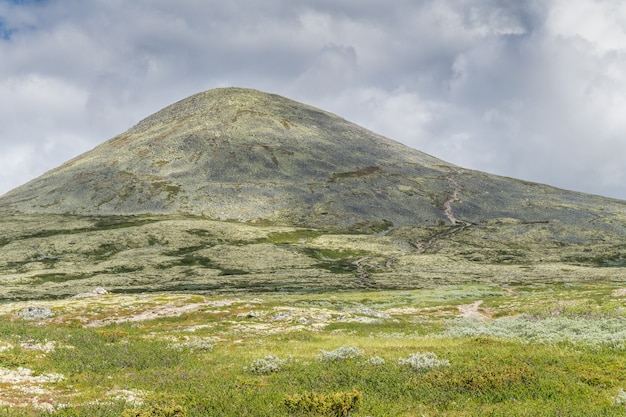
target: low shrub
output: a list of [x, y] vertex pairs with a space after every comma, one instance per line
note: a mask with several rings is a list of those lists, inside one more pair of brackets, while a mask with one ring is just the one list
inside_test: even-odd
[[250, 366], [244, 367], [244, 370], [254, 373], [261, 374], [267, 374], [278, 371], [288, 362], [290, 358], [284, 360], [274, 355], [267, 355], [262, 358], [256, 359], [252, 362]]
[[125, 409], [120, 417], [185, 417], [187, 414], [186, 409], [182, 406], [173, 404], [170, 406], [152, 406], [140, 409]]
[[378, 356], [374, 356], [369, 358], [368, 357], [367, 363], [374, 366], [380, 366], [385, 364], [385, 362], [384, 358]]
[[129, 336], [128, 332], [120, 329], [105, 329], [96, 332], [104, 339], [105, 343], [115, 343], [125, 339]]
[[288, 396], [284, 401], [285, 405], [291, 412], [301, 414], [309, 414], [314, 413], [327, 416], [348, 416], [360, 407], [362, 400], [362, 393], [354, 388], [352, 391], [344, 392], [336, 392], [328, 394], [320, 394], [313, 392], [309, 392]]
[[212, 351], [215, 345], [216, 340], [210, 337], [200, 339], [188, 340], [183, 342], [170, 344], [168, 347], [178, 351], [188, 350], [192, 353], [195, 351]]
[[0, 367], [11, 368], [16, 368], [24, 366], [28, 363], [27, 357], [24, 355], [19, 353], [3, 352], [0, 355]]
[[363, 356], [364, 352], [360, 349], [356, 347], [352, 346], [343, 346], [331, 351], [321, 350], [319, 355], [317, 357], [318, 361], [327, 362], [339, 362], [357, 358]]
[[407, 366], [411, 368], [416, 371], [425, 371], [433, 369], [438, 367], [445, 366], [449, 366], [449, 361], [445, 360], [438, 359], [437, 355], [432, 352], [420, 353], [418, 352], [411, 355], [407, 358], [400, 358], [397, 363], [402, 366]]
[[538, 318], [525, 314], [513, 317], [507, 317], [487, 322], [464, 318], [456, 319], [449, 321], [449, 328], [441, 335], [447, 337], [462, 337], [487, 336], [505, 339], [517, 338], [522, 340], [543, 343], [552, 343], [573, 342], [593, 346], [607, 346], [621, 348], [626, 344], [626, 317], [591, 318], [581, 317], [552, 317]]
[[483, 360], [480, 364], [452, 373], [443, 373], [439, 375], [433, 375], [434, 379], [439, 379], [438, 386], [442, 388], [451, 389], [456, 391], [470, 393], [474, 396], [482, 396], [485, 398], [496, 398], [499, 400], [506, 396], [506, 393], [514, 392], [520, 395], [526, 391], [527, 387], [531, 386], [536, 383], [537, 378], [531, 367], [523, 363], [519, 363], [508, 365], [489, 360]]

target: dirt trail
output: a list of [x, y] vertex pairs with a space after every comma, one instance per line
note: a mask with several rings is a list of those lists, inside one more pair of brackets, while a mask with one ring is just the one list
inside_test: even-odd
[[221, 300], [219, 301], [211, 301], [178, 305], [171, 303], [160, 306], [156, 306], [147, 310], [131, 314], [90, 321], [84, 324], [85, 327], [101, 327], [112, 324], [121, 323], [146, 321], [166, 317], [176, 317], [199, 310], [204, 307], [211, 307], [229, 305], [240, 301], [238, 300]]
[[444, 203], [444, 213], [452, 225], [456, 225], [458, 220], [456, 219], [452, 210], [452, 203], [458, 200], [458, 194], [461, 190], [461, 187], [453, 176], [451, 175], [446, 178], [452, 190], [451, 194], [448, 197]]
[[439, 233], [431, 237], [427, 242], [411, 242], [417, 250], [417, 253], [422, 253], [439, 240], [447, 238], [461, 232], [465, 229], [470, 226], [470, 223], [456, 218], [452, 209], [452, 203], [459, 200], [458, 196], [462, 189], [462, 188], [455, 178], [456, 173], [446, 177], [451, 189], [451, 191], [443, 205], [444, 211], [444, 215], [446, 216], [453, 227], [446, 230], [442, 233]]
[[479, 300], [471, 304], [458, 305], [457, 307], [463, 318], [469, 318], [477, 320], [484, 320], [489, 318], [489, 316], [485, 314], [478, 311], [479, 307], [483, 302], [483, 300]]

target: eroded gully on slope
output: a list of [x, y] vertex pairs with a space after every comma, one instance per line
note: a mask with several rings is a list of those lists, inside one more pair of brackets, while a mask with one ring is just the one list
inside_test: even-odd
[[453, 203], [459, 200], [459, 193], [463, 190], [456, 178], [460, 175], [458, 172], [454, 172], [446, 177], [450, 190], [448, 195], [443, 204], [443, 211], [445, 216], [453, 227], [447, 228], [444, 232], [438, 233], [425, 242], [415, 241], [417, 242], [411, 242], [416, 248], [418, 253], [423, 253], [436, 242], [439, 240], [447, 238], [461, 232], [465, 229], [470, 226], [470, 223], [456, 218], [453, 211], [452, 206]]

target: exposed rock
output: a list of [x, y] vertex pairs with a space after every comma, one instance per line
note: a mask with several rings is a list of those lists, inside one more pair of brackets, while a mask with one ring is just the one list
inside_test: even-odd
[[379, 311], [369, 308], [364, 308], [357, 311], [357, 314], [359, 314], [377, 318], [382, 319], [390, 319], [391, 317], [388, 313]]
[[82, 298], [100, 296], [105, 295], [110, 293], [105, 289], [101, 287], [96, 287], [95, 289], [89, 292], [77, 294], [71, 298]]
[[276, 314], [271, 317], [272, 322], [273, 321], [282, 321], [286, 320], [291, 319], [294, 317], [294, 313], [291, 311], [284, 311]]
[[49, 318], [54, 316], [54, 314], [50, 308], [45, 306], [29, 306], [19, 311], [17, 314], [19, 317], [25, 320], [40, 320]]

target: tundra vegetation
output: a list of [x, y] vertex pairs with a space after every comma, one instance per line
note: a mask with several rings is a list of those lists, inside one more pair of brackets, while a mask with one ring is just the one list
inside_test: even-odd
[[[620, 416], [626, 413], [624, 395], [626, 387], [626, 292], [623, 284], [604, 282], [515, 285], [444, 285], [430, 289], [318, 293], [242, 294], [229, 296], [180, 293], [102, 294], [88, 297], [3, 303], [0, 307], [0, 416], [271, 416], [289, 415], [390, 416], [438, 415], [551, 416]], [[32, 303], [50, 308], [54, 315], [43, 319], [24, 319], [18, 313]]]
[[[19, 228], [5, 216], [1, 269], [6, 284], [0, 290], [0, 415], [9, 416], [417, 416], [560, 416], [620, 416], [626, 414], [626, 287], [623, 280], [623, 244], [613, 236], [564, 245], [542, 240], [539, 230], [550, 225], [529, 225], [509, 220], [472, 226], [451, 234], [456, 226], [432, 226], [369, 234], [187, 218], [150, 216], [105, 218], [52, 215], [24, 216]], [[423, 252], [414, 243], [432, 241]], [[489, 236], [509, 236], [509, 240], [483, 238]]]

